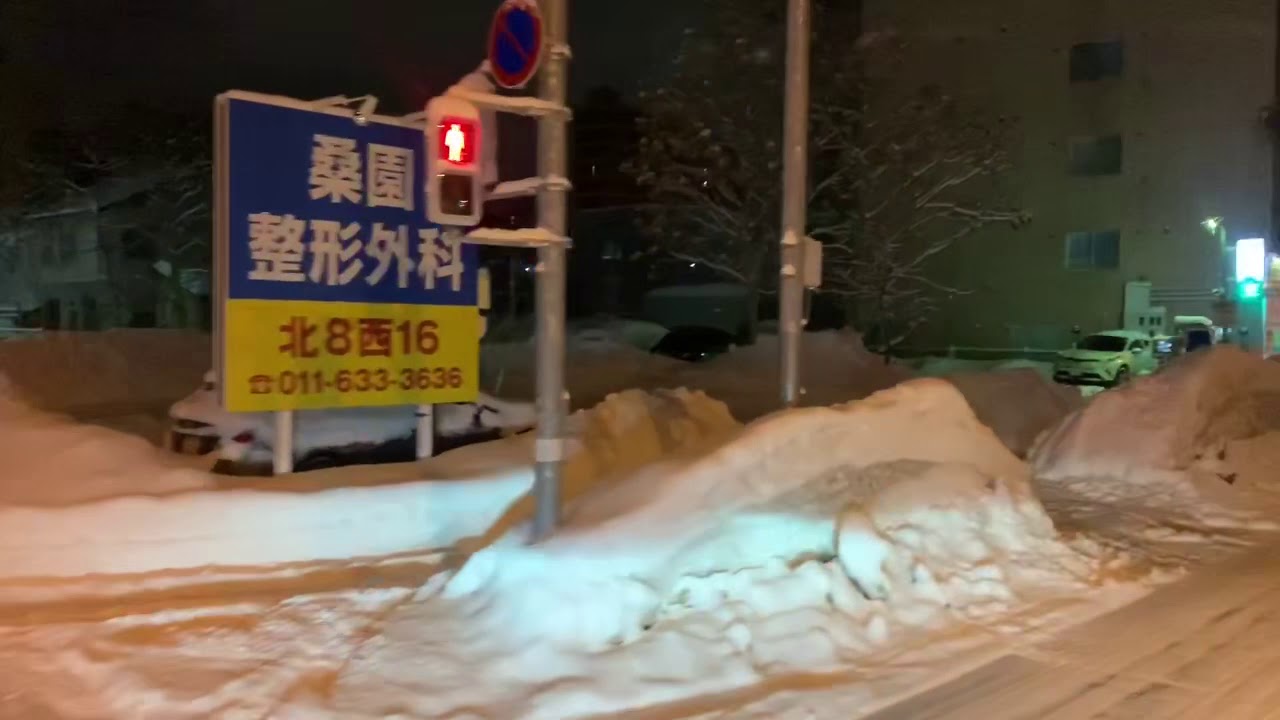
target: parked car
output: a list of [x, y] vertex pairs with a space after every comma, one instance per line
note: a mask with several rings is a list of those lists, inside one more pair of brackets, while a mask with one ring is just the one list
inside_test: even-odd
[[[415, 459], [417, 415], [413, 406], [298, 411], [296, 415], [294, 431], [295, 470], [299, 472], [343, 465], [410, 461]], [[215, 471], [231, 474], [264, 474], [270, 472], [274, 443], [274, 416], [270, 413], [228, 413], [219, 406], [215, 375], [210, 371], [199, 389], [170, 407], [170, 449], [179, 453], [202, 454], [218, 451]], [[477, 402], [439, 405], [434, 408], [435, 437], [432, 451], [437, 454], [459, 446], [495, 439], [504, 434], [522, 432], [534, 427], [536, 414], [533, 403], [506, 401], [482, 394]]]
[[1113, 386], [1122, 384], [1134, 375], [1146, 375], [1156, 371], [1158, 364], [1153, 338], [1146, 333], [1137, 331], [1115, 330], [1090, 335], [1081, 340], [1071, 349], [1060, 352], [1054, 364], [1054, 380], [1066, 384]]
[[715, 328], [695, 327], [676, 327], [666, 334], [651, 348], [650, 353], [670, 357], [688, 362], [700, 362], [722, 354], [732, 348], [734, 339], [728, 332]]
[[216, 377], [212, 370], [204, 375], [201, 387], [186, 397], [171, 406], [169, 411], [170, 425], [167, 444], [170, 451], [181, 454], [206, 455], [216, 449], [220, 440], [219, 427], [225, 426], [231, 415], [221, 412], [216, 395]]

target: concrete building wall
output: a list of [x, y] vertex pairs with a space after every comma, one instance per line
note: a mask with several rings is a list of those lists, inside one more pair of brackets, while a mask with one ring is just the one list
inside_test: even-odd
[[[1210, 290], [1219, 286], [1222, 264], [1216, 241], [1200, 224], [1208, 216], [1223, 216], [1230, 239], [1271, 234], [1272, 148], [1260, 114], [1275, 96], [1275, 0], [1145, 0], [1039, 0], [1033, 4], [1012, 0], [864, 0], [868, 31], [896, 30], [907, 42], [903, 85], [934, 83], [967, 102], [1019, 119], [1019, 130], [1012, 149], [1015, 167], [1004, 183], [1005, 197], [1035, 216], [1026, 228], [988, 227], [942, 255], [932, 269], [942, 282], [971, 291], [948, 302], [912, 343], [923, 346], [1051, 347], [1069, 341], [1073, 324], [1086, 332], [1121, 326], [1125, 282], [1150, 279], [1156, 304], [1168, 304], [1170, 315], [1214, 313]], [[1122, 169], [1115, 175], [1078, 176], [1069, 171], [1072, 139], [1113, 134], [1122, 136]], [[1069, 69], [1074, 44], [1117, 40], [1124, 46], [1121, 75], [1090, 82], [1071, 82]], [[1119, 231], [1119, 259], [1115, 268], [1067, 269], [1067, 233]]]

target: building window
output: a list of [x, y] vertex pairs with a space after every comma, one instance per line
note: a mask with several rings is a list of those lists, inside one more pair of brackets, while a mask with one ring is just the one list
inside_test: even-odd
[[1112, 77], [1119, 77], [1123, 74], [1124, 62], [1124, 47], [1121, 41], [1093, 42], [1074, 45], [1070, 52], [1070, 82], [1093, 82]]
[[608, 238], [603, 243], [601, 253], [601, 259], [606, 260], [623, 260], [623, 254], [621, 244], [616, 238]]
[[76, 260], [77, 248], [76, 226], [70, 224], [59, 226], [57, 240], [58, 250], [57, 254], [59, 263], [63, 265], [70, 265]]
[[1071, 232], [1066, 235], [1065, 265], [1067, 269], [1078, 270], [1116, 269], [1119, 265], [1120, 232], [1116, 230], [1096, 232]]
[[121, 241], [124, 256], [128, 259], [142, 261], [153, 264], [158, 257], [155, 246], [145, 238], [138, 230], [131, 228], [122, 232]]
[[1120, 134], [1079, 138], [1071, 140], [1069, 154], [1069, 167], [1071, 174], [1086, 176], [1115, 175], [1122, 171], [1123, 161], [1123, 141]]

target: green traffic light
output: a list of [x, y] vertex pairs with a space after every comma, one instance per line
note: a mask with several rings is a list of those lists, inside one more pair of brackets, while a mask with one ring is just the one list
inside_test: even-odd
[[1255, 280], [1248, 280], [1241, 283], [1239, 287], [1239, 294], [1242, 299], [1255, 299], [1261, 296], [1261, 283]]

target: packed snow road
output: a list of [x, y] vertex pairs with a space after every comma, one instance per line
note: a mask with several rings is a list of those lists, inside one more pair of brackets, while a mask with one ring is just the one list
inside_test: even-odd
[[1163, 720], [1265, 720], [1280, 717], [1280, 688], [1274, 683], [1280, 664], [1280, 576], [1280, 545], [1270, 544], [1220, 565], [1211, 565], [1124, 608], [1069, 631], [1033, 641], [943, 685], [870, 716], [868, 720], [975, 720], [981, 718], [1064, 720], [1087, 718], [1157, 718]]

